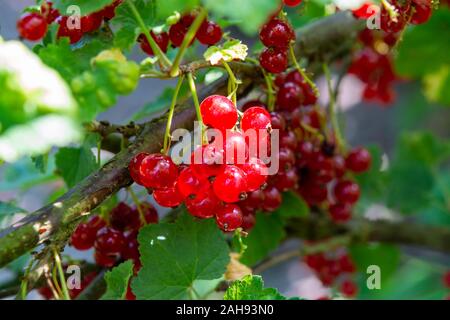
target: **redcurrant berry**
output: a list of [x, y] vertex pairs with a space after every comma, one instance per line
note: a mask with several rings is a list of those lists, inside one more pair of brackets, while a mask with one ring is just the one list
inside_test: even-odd
[[196, 217], [201, 218], [209, 218], [213, 217], [217, 209], [220, 204], [220, 200], [216, 196], [212, 189], [208, 189], [208, 190], [198, 193], [194, 199], [188, 198], [185, 201], [186, 207], [190, 214]]
[[110, 255], [99, 251], [95, 251], [94, 257], [96, 264], [102, 267], [109, 268], [113, 267], [116, 264], [117, 260], [117, 255]]
[[343, 222], [347, 222], [351, 217], [351, 207], [349, 204], [343, 203], [336, 203], [338, 204], [334, 204], [329, 207], [329, 212], [333, 221], [337, 222], [338, 223]]
[[288, 63], [288, 61], [286, 49], [280, 48], [266, 48], [261, 54], [259, 58], [260, 63], [263, 68], [269, 72], [274, 73], [280, 73], [286, 70]]
[[264, 200], [262, 206], [263, 210], [266, 212], [272, 212], [279, 208], [282, 202], [282, 196], [278, 189], [272, 186], [268, 186], [264, 191]]
[[251, 129], [258, 131], [260, 130], [271, 131], [271, 117], [269, 113], [265, 109], [261, 107], [256, 106], [250, 108], [244, 112], [241, 121], [241, 129], [244, 131]]
[[184, 198], [184, 197], [180, 192], [178, 189], [177, 181], [172, 187], [164, 189], [158, 189], [153, 192], [153, 195], [155, 202], [164, 207], [173, 208], [177, 207], [178, 206], [183, 202]]
[[178, 178], [178, 168], [173, 162], [170, 157], [160, 154], [151, 154], [143, 159], [140, 166], [140, 174], [139, 181], [147, 188], [161, 189], [171, 187]]
[[225, 202], [230, 203], [237, 202], [246, 198], [246, 192], [248, 188], [247, 178], [245, 172], [241, 169], [235, 166], [231, 165], [227, 165], [224, 169], [216, 178], [213, 184], [213, 188], [216, 195], [219, 199]]
[[370, 168], [371, 162], [371, 155], [367, 149], [363, 148], [358, 148], [354, 149], [347, 155], [345, 163], [347, 168], [348, 169], [356, 173], [361, 173], [366, 171]]
[[350, 298], [356, 296], [358, 289], [357, 285], [352, 281], [348, 280], [344, 280], [341, 285], [340, 290], [342, 294], [346, 297]]
[[299, 107], [303, 101], [303, 92], [301, 87], [297, 84], [293, 82], [286, 82], [279, 90], [277, 94], [277, 105], [281, 110], [292, 111]]
[[217, 43], [221, 40], [223, 32], [220, 26], [214, 22], [210, 21], [204, 21], [197, 32], [196, 37], [199, 41], [201, 43], [205, 45], [213, 45]]
[[98, 13], [93, 13], [89, 15], [81, 17], [81, 29], [83, 33], [87, 33], [96, 31], [100, 28], [103, 20], [103, 18], [100, 12], [96, 12]]
[[186, 198], [194, 198], [197, 194], [207, 190], [209, 187], [209, 182], [206, 178], [198, 176], [194, 173], [191, 167], [188, 167], [182, 171], [179, 176], [177, 181], [178, 189], [182, 196]]
[[342, 203], [351, 204], [352, 204], [358, 201], [360, 195], [360, 191], [359, 186], [357, 183], [347, 180], [342, 180], [337, 183], [334, 188], [334, 194], [337, 201]]
[[237, 205], [231, 204], [227, 204], [222, 207], [218, 209], [216, 216], [216, 221], [218, 225], [223, 231], [228, 232], [233, 231], [241, 226], [243, 221], [242, 211]]
[[129, 227], [133, 227], [137, 223], [139, 222], [139, 215], [130, 207], [124, 202], [120, 202], [115, 208], [111, 210], [109, 217], [110, 217], [110, 224], [114, 229], [118, 230], [123, 231]]
[[226, 97], [218, 95], [212, 95], [203, 100], [200, 106], [201, 113], [203, 122], [207, 125], [211, 127], [224, 130], [233, 128], [237, 122], [238, 116], [236, 107], [231, 100]]
[[[168, 45], [169, 41], [169, 36], [166, 32], [162, 32], [158, 34], [157, 34], [152, 31], [150, 33], [151, 37], [155, 40], [156, 44], [157, 44], [163, 53], [167, 52]], [[138, 39], [138, 42], [140, 42], [140, 46], [142, 50], [146, 53], [151, 56], [155, 55], [154, 54], [153, 50], [145, 35], [141, 34]]]
[[122, 232], [115, 230], [111, 228], [106, 227], [101, 229], [97, 233], [95, 243], [95, 247], [97, 252], [108, 255], [119, 254], [121, 253], [125, 245], [125, 239]]
[[22, 38], [32, 41], [37, 41], [43, 38], [47, 31], [48, 25], [46, 19], [41, 15], [37, 13], [27, 13], [22, 16], [17, 23], [17, 28], [19, 33]]
[[88, 224], [84, 223], [80, 223], [77, 227], [74, 232], [71, 236], [71, 244], [75, 249], [80, 250], [87, 250], [93, 247], [96, 237], [96, 230], [91, 229]]
[[202, 178], [210, 179], [214, 177], [222, 171], [223, 167], [224, 160], [223, 149], [219, 148], [213, 144], [209, 144], [196, 148], [191, 155], [191, 162], [190, 166], [195, 175]]
[[262, 43], [267, 47], [276, 47], [283, 48], [285, 51], [291, 41], [295, 39], [295, 34], [293, 28], [287, 23], [279, 19], [272, 19], [267, 23], [263, 26], [260, 32], [260, 38]]
[[142, 185], [142, 184], [141, 180], [140, 182], [141, 172], [140, 173], [142, 161], [150, 154], [146, 153], [140, 153], [134, 157], [133, 158], [130, 162], [129, 167], [129, 171], [131, 176], [133, 180], [134, 181], [139, 184]]
[[248, 187], [248, 191], [254, 191], [259, 189], [263, 186], [267, 179], [268, 171], [267, 167], [261, 159], [255, 158], [251, 158], [248, 162], [244, 164], [238, 166], [246, 173]]
[[286, 6], [293, 7], [300, 5], [302, 2], [302, 0], [283, 0], [283, 1]]

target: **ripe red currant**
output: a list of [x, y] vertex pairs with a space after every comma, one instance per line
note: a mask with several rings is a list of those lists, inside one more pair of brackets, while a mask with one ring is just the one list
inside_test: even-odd
[[356, 173], [361, 173], [366, 171], [370, 168], [371, 162], [371, 155], [367, 149], [363, 148], [355, 148], [347, 155], [345, 163], [347, 168], [348, 169]]
[[155, 202], [164, 207], [173, 208], [177, 207], [178, 206], [183, 202], [184, 198], [184, 197], [180, 192], [178, 189], [177, 181], [172, 187], [164, 189], [160, 189], [154, 190], [153, 195]]
[[274, 112], [273, 112], [269, 115], [271, 115], [271, 123], [272, 129], [276, 129], [282, 131], [286, 130], [286, 121], [284, 117], [278, 113]]
[[71, 244], [75, 249], [80, 250], [87, 250], [93, 247], [96, 237], [96, 235], [97, 231], [89, 227], [89, 225], [85, 223], [80, 223], [77, 227], [74, 232], [71, 236]]
[[196, 37], [199, 41], [201, 43], [205, 45], [213, 45], [217, 43], [221, 40], [223, 32], [220, 26], [214, 22], [205, 20], [202, 24], [197, 32]]
[[337, 201], [343, 203], [352, 204], [358, 201], [360, 195], [360, 191], [359, 186], [357, 183], [347, 180], [340, 180], [334, 187], [334, 194]]
[[99, 29], [102, 23], [103, 19], [103, 18], [100, 12], [96, 12], [86, 16], [81, 17], [81, 29], [83, 33], [87, 33], [95, 31]]
[[[162, 32], [157, 34], [152, 31], [150, 33], [151, 37], [155, 40], [156, 44], [157, 44], [163, 53], [167, 52], [168, 45], [169, 41], [169, 36], [166, 32]], [[138, 38], [138, 42], [140, 42], [140, 46], [143, 51], [149, 55], [152, 56], [154, 55], [153, 49], [151, 47], [149, 42], [144, 34], [141, 34]]]
[[295, 169], [296, 168], [290, 168], [289, 170], [285, 171], [279, 172], [275, 180], [275, 187], [282, 192], [287, 191], [296, 187], [298, 182], [299, 178]]
[[19, 33], [22, 38], [32, 41], [37, 41], [43, 38], [47, 31], [48, 25], [46, 19], [41, 15], [37, 13], [27, 13], [22, 16], [17, 23], [17, 28]]
[[191, 167], [186, 167], [180, 174], [177, 181], [178, 189], [182, 195], [186, 198], [194, 198], [197, 194], [207, 190], [209, 187], [209, 182], [206, 178], [198, 176], [194, 173]]
[[268, 170], [267, 166], [265, 165], [263, 161], [257, 158], [251, 158], [248, 162], [244, 164], [238, 166], [246, 173], [248, 187], [248, 191], [254, 191], [260, 189], [267, 180]]
[[244, 200], [239, 203], [239, 205], [243, 211], [244, 215], [247, 212], [255, 212], [262, 208], [262, 206], [264, 199], [264, 191], [260, 189], [259, 189], [252, 192], [248, 193], [248, 197]]
[[412, 0], [412, 1], [414, 8], [414, 12], [411, 18], [410, 22], [413, 24], [422, 24], [426, 22], [431, 18], [432, 12], [431, 1], [429, 0]]
[[277, 94], [277, 107], [282, 110], [291, 111], [295, 110], [296, 108], [300, 107], [303, 101], [303, 92], [301, 87], [297, 84], [293, 82], [286, 82], [279, 90]]
[[348, 254], [343, 254], [338, 260], [339, 266], [341, 271], [345, 273], [352, 273], [356, 272], [356, 267], [352, 260]]
[[302, 0], [283, 0], [284, 4], [287, 6], [294, 7], [302, 3]]
[[350, 298], [356, 296], [358, 289], [357, 285], [352, 281], [348, 280], [344, 280], [341, 285], [340, 290], [342, 294], [346, 297]]
[[132, 232], [126, 236], [125, 240], [125, 245], [121, 254], [122, 259], [126, 260], [130, 259], [134, 261], [138, 261], [140, 257], [139, 251], [138, 249], [139, 247], [137, 239], [137, 232], [135, 231], [136, 232]]
[[345, 203], [336, 203], [338, 204], [334, 204], [329, 207], [329, 212], [333, 221], [340, 223], [341, 222], [347, 222], [351, 217], [351, 207], [349, 204]]
[[280, 73], [286, 70], [288, 63], [288, 61], [286, 49], [280, 48], [266, 48], [261, 54], [259, 58], [260, 63], [263, 68], [269, 72], [274, 73]]
[[83, 34], [81, 28], [78, 28], [69, 24], [67, 16], [61, 16], [56, 20], [59, 25], [58, 29], [57, 36], [58, 39], [66, 37], [70, 39], [70, 43], [73, 44], [78, 42], [82, 38]]
[[218, 95], [212, 95], [203, 100], [200, 106], [201, 113], [203, 122], [207, 125], [214, 128], [219, 129], [230, 129], [234, 127], [237, 121], [238, 117], [237, 111], [236, 107], [231, 100], [226, 97]]
[[142, 186], [142, 182], [140, 181], [141, 173], [140, 173], [142, 161], [150, 154], [147, 153], [140, 153], [134, 157], [133, 158], [130, 162], [129, 167], [129, 171], [131, 176], [133, 180], [134, 181]]
[[98, 231], [96, 236], [95, 245], [96, 251], [107, 255], [120, 254], [125, 246], [125, 239], [122, 232], [116, 230], [108, 227], [104, 227]]
[[178, 22], [170, 27], [169, 32], [169, 37], [173, 47], [180, 47], [182, 43], [187, 32], [187, 28], [184, 27], [182, 23]]
[[191, 155], [191, 162], [190, 166], [195, 175], [201, 178], [209, 179], [215, 176], [221, 172], [223, 168], [224, 158], [223, 149], [219, 149], [216, 145], [212, 144], [208, 144], [199, 147], [195, 149]]
[[[153, 206], [153, 205], [147, 202], [141, 202], [140, 204], [140, 208], [144, 215], [145, 222], [148, 224], [154, 223], [158, 223], [159, 218], [156, 210]], [[141, 221], [139, 221], [139, 225], [134, 228], [135, 230], [140, 228], [141, 226]], [[137, 209], [137, 208], [134, 210], [138, 212], [136, 213], [139, 213]]]
[[118, 230], [123, 231], [129, 227], [132, 227], [139, 223], [139, 216], [136, 211], [135, 211], [124, 202], [120, 202], [116, 207], [112, 209], [109, 216], [109, 220], [110, 224], [114, 229]]
[[95, 251], [94, 257], [96, 264], [102, 267], [109, 268], [113, 267], [116, 264], [117, 260], [117, 255], [110, 255], [99, 251]]
[[279, 208], [282, 202], [282, 196], [278, 189], [276, 187], [270, 186], [263, 191], [264, 193], [264, 200], [262, 206], [263, 210], [267, 212], [272, 212]]
[[211, 188], [207, 190], [199, 193], [198, 193], [195, 198], [187, 198], [185, 201], [186, 207], [190, 214], [196, 217], [201, 218], [210, 218], [214, 216], [217, 208], [220, 204], [220, 200], [216, 196]]
[[231, 204], [226, 204], [217, 210], [216, 217], [216, 221], [218, 225], [223, 231], [228, 232], [233, 231], [241, 226], [243, 221], [242, 211], [237, 205]]
[[271, 129], [271, 117], [269, 113], [265, 109], [261, 107], [256, 106], [250, 108], [244, 112], [241, 121], [241, 129], [244, 131], [251, 129], [258, 130], [256, 131], [263, 130], [267, 131]]
[[178, 168], [173, 162], [170, 157], [160, 154], [151, 154], [143, 159], [140, 166], [140, 174], [139, 181], [147, 188], [161, 189], [170, 187], [174, 184], [178, 177]]
[[[223, 156], [226, 164], [243, 164], [248, 159], [249, 151], [245, 136], [241, 132], [227, 130], [224, 143], [223, 150]], [[216, 146], [217, 141], [213, 142]], [[218, 143], [216, 147], [219, 147]]]
[[248, 189], [247, 178], [245, 172], [241, 169], [235, 166], [231, 165], [226, 165], [224, 169], [216, 178], [213, 184], [213, 188], [216, 195], [219, 199], [225, 202], [230, 203], [237, 202], [246, 198], [246, 193]]
[[276, 47], [283, 48], [285, 51], [288, 45], [289, 45], [290, 41], [295, 40], [295, 34], [293, 28], [286, 22], [276, 18], [271, 20], [263, 26], [260, 32], [260, 37], [261, 41], [265, 46], [270, 47]]

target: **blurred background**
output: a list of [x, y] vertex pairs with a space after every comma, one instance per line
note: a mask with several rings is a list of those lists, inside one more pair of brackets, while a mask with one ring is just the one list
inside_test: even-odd
[[[422, 92], [420, 83], [400, 79], [395, 87], [397, 97], [393, 105], [383, 106], [362, 101], [362, 83], [356, 78], [347, 74], [341, 82], [338, 105], [343, 114], [341, 118], [345, 128], [345, 134], [350, 145], [373, 145], [378, 147], [381, 152], [384, 167], [388, 166], [400, 135], [414, 131], [430, 131], [448, 142], [450, 136], [450, 110], [438, 104], [429, 103]], [[16, 205], [30, 212], [40, 208], [64, 190], [63, 181], [54, 178], [50, 169], [46, 176], [41, 175], [28, 158], [13, 164], [0, 167], [0, 201], [18, 200]], [[298, 296], [314, 299], [328, 295], [329, 291], [306, 265], [297, 256], [283, 263], [262, 273], [267, 286], [279, 288], [281, 292], [289, 296]], [[175, 82], [147, 79], [140, 82], [138, 90], [126, 97], [120, 97], [117, 105], [99, 116], [99, 120], [107, 120], [112, 123], [125, 124], [132, 114], [150, 102], [158, 98], [167, 86], [174, 86]], [[425, 272], [428, 268], [423, 261], [427, 260], [442, 266], [450, 267], [450, 259], [440, 254], [412, 248], [403, 248], [402, 267], [397, 270], [398, 273], [406, 272], [414, 280], [426, 280]], [[24, 7], [34, 4], [34, 1], [20, 0], [1, 0], [0, 5], [0, 33], [5, 40], [17, 39], [16, 22]], [[399, 214], [379, 203], [365, 204], [361, 205], [361, 214], [370, 217], [384, 217], [395, 219]], [[15, 268], [22, 269], [25, 258], [9, 269], [0, 270], [0, 283], [5, 282], [14, 276]], [[321, 93], [321, 101], [324, 105], [328, 99], [325, 80], [321, 76], [317, 80]], [[299, 245], [297, 241], [289, 241], [279, 248], [279, 252], [288, 252]], [[421, 293], [424, 297], [435, 297], [435, 292], [429, 287], [424, 287]], [[137, 48], [130, 56], [137, 61], [145, 58]], [[437, 223], [449, 223], [448, 211], [446, 216], [437, 215]], [[390, 298], [400, 297], [400, 289], [392, 287]], [[87, 252], [80, 255], [90, 260], [92, 252]], [[39, 299], [40, 295], [35, 292], [29, 296], [34, 299]], [[80, 256], [79, 252], [68, 249], [68, 253]], [[438, 271], [430, 279], [438, 279]], [[448, 55], [448, 52], [437, 52], [438, 55]], [[334, 74], [332, 79], [337, 80], [339, 74]], [[238, 36], [245, 39], [245, 35]], [[253, 38], [247, 41], [254, 42]], [[159, 207], [160, 212], [165, 211]], [[55, 165], [50, 163], [50, 168]], [[7, 222], [3, 222], [3, 228]]]

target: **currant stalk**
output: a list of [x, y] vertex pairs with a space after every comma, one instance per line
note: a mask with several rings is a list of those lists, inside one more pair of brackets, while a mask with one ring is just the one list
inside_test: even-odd
[[127, 189], [135, 204], [139, 214], [140, 220], [143, 225], [146, 225], [147, 223], [146, 221], [144, 212], [142, 211], [141, 204], [137, 196], [130, 186]]
[[164, 143], [162, 153], [167, 154], [170, 148], [171, 139], [171, 135], [170, 133], [173, 116], [175, 107], [180, 89], [183, 83], [184, 79], [184, 75], [181, 75], [178, 79], [178, 80], [173, 97], [171, 103], [168, 116], [165, 134], [164, 139]]
[[268, 109], [271, 113], [272, 112], [274, 111], [275, 103], [275, 97], [273, 87], [273, 81], [271, 78], [264, 69], [265, 68], [261, 68], [261, 69], [263, 73], [266, 84], [268, 97], [267, 98]]
[[57, 269], [59, 276], [62, 289], [63, 296], [64, 300], [71, 300], [70, 297], [65, 278], [63, 269], [62, 268], [61, 260], [59, 255], [55, 248], [54, 251], [54, 258]]
[[201, 132], [202, 142], [204, 141], [204, 126], [200, 108], [200, 104], [199, 101], [196, 87], [194, 79], [192, 73], [188, 73], [187, 75], [188, 81], [189, 86], [194, 104], [194, 105], [196, 109], [197, 120], [199, 123]]
[[224, 60], [222, 60], [222, 63], [227, 72], [229, 76], [228, 88], [229, 92], [228, 93], [234, 105], [236, 106], [237, 102], [237, 94], [236, 94], [238, 86], [241, 82], [237, 79], [228, 63]]
[[332, 126], [333, 131], [335, 136], [338, 148], [342, 150], [345, 146], [345, 144], [340, 128], [338, 120], [335, 99], [335, 94], [332, 87], [331, 76], [330, 71], [327, 64], [323, 63], [322, 67], [327, 81], [330, 102], [329, 103], [329, 114]]
[[194, 38], [203, 21], [204, 21], [207, 15], [207, 11], [203, 8], [201, 8], [196, 17], [185, 36], [177, 54], [173, 63], [172, 67], [169, 74], [173, 77], [177, 76], [179, 73], [179, 66], [187, 48]]
[[300, 66], [295, 55], [294, 49], [292, 43], [290, 43], [289, 46], [289, 53], [294, 64], [294, 65], [305, 81], [310, 85], [314, 92], [314, 93], [317, 97], [319, 96], [319, 92], [317, 87], [313, 81], [308, 77], [304, 69], [300, 67]]
[[134, 4], [132, 0], [127, 0], [127, 4], [128, 4], [134, 16], [140, 27], [142, 32], [145, 36], [150, 45], [150, 46], [155, 54], [157, 56], [164, 67], [169, 68], [172, 66], [172, 63], [162, 51], [151, 35], [142, 18], [139, 12]]

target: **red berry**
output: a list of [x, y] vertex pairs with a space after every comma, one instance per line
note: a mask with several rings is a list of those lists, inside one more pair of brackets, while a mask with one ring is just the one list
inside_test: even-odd
[[278, 113], [274, 112], [273, 112], [269, 115], [271, 115], [271, 123], [272, 129], [276, 129], [282, 131], [284, 131], [286, 128], [286, 121], [284, 117]]
[[334, 173], [335, 177], [339, 178], [343, 177], [346, 171], [346, 162], [344, 158], [340, 155], [336, 155], [332, 158], [332, 162], [334, 169]]
[[239, 205], [243, 211], [244, 216], [246, 212], [255, 212], [262, 208], [262, 206], [264, 199], [264, 191], [260, 189], [259, 189], [252, 192], [248, 193], [248, 197], [244, 200], [239, 203]]
[[146, 188], [151, 188], [158, 189], [167, 188], [173, 186], [178, 177], [178, 168], [173, 162], [170, 157], [160, 154], [151, 154], [144, 158], [141, 163], [140, 170], [140, 175], [139, 179]]
[[282, 171], [290, 169], [291, 167], [295, 165], [296, 160], [294, 152], [291, 149], [287, 148], [281, 148], [278, 155], [279, 167]]
[[350, 298], [356, 296], [358, 289], [357, 285], [352, 281], [348, 280], [346, 280], [342, 282], [340, 289], [341, 293], [346, 297]]
[[204, 145], [195, 149], [191, 156], [191, 162], [190, 166], [195, 175], [201, 178], [209, 179], [212, 177], [214, 177], [222, 171], [223, 167], [224, 160], [223, 149], [219, 149], [216, 145], [212, 144], [207, 144], [209, 145]]
[[187, 198], [185, 202], [187, 210], [194, 216], [200, 218], [209, 218], [213, 217], [217, 209], [220, 204], [220, 200], [216, 196], [212, 189], [207, 190], [197, 194], [195, 198], [191, 199], [192, 198]]
[[264, 108], [255, 106], [250, 108], [244, 112], [241, 121], [241, 129], [244, 131], [251, 129], [258, 130], [256, 131], [263, 130], [267, 131], [271, 129], [271, 116]]
[[247, 101], [243, 106], [242, 104], [242, 111], [244, 112], [252, 107], [260, 107], [266, 109], [267, 109], [266, 105], [262, 102], [258, 100], [249, 100], [251, 101]]
[[112, 4], [107, 6], [101, 11], [102, 15], [105, 19], [110, 20], [115, 17], [115, 9], [121, 4], [123, 0], [115, 0]]
[[410, 22], [413, 24], [422, 24], [426, 22], [431, 18], [432, 12], [431, 1], [429, 0], [412, 0], [414, 8], [414, 12], [411, 18]]
[[302, 0], [283, 0], [284, 4], [287, 6], [294, 7], [300, 4], [301, 4]]
[[261, 54], [259, 58], [260, 63], [263, 68], [269, 72], [274, 73], [280, 73], [286, 70], [288, 63], [288, 61], [286, 49], [280, 48], [266, 48]]
[[345, 203], [338, 203], [330, 206], [329, 210], [332, 220], [338, 223], [345, 222], [347, 222], [351, 217], [351, 213], [352, 215], [351, 209], [352, 209], [350, 205]]
[[242, 223], [241, 227], [246, 231], [248, 231], [252, 229], [256, 222], [256, 219], [254, 214], [247, 214], [243, 213], [242, 222]]
[[287, 148], [293, 150], [295, 150], [297, 147], [298, 141], [296, 136], [294, 132], [292, 131], [286, 131], [282, 133], [280, 140], [280, 148]]
[[262, 43], [267, 47], [276, 47], [283, 48], [285, 51], [288, 45], [289, 45], [290, 41], [295, 40], [295, 34], [293, 28], [287, 23], [279, 19], [272, 19], [267, 23], [263, 26], [260, 32], [260, 38]]
[[110, 214], [110, 218], [109, 222], [112, 227], [117, 230], [123, 231], [129, 227], [132, 227], [139, 223], [139, 216], [136, 211], [135, 211], [125, 203], [121, 201], [115, 208], [111, 210]]
[[46, 19], [41, 15], [37, 13], [27, 13], [22, 16], [17, 23], [17, 28], [19, 33], [22, 38], [32, 41], [37, 41], [43, 38], [47, 31], [48, 25]]
[[99, 216], [94, 216], [94, 217], [90, 219], [87, 223], [90, 229], [95, 230], [95, 234], [96, 233], [102, 228], [106, 226], [106, 221], [104, 220]]
[[[159, 217], [158, 219], [158, 214], [156, 210], [153, 206], [153, 205], [147, 202], [141, 202], [140, 205], [141, 211], [143, 212], [145, 220], [147, 224], [156, 223], [158, 223]], [[141, 225], [140, 224], [134, 229], [139, 229]], [[135, 210], [137, 211], [137, 207]]]
[[201, 25], [198, 31], [197, 32], [196, 37], [199, 41], [201, 43], [205, 45], [213, 45], [217, 43], [221, 40], [223, 32], [220, 26], [214, 22], [205, 20]]
[[165, 189], [160, 189], [154, 190], [153, 195], [155, 202], [164, 207], [174, 208], [178, 206], [183, 202], [184, 198], [184, 197], [180, 192], [178, 189], [177, 181], [172, 187]]
[[299, 107], [303, 101], [303, 92], [301, 87], [297, 84], [293, 82], [286, 82], [279, 90], [277, 94], [277, 105], [279, 109], [288, 111], [292, 111]]
[[326, 264], [326, 260], [325, 256], [321, 253], [316, 253], [318, 254], [311, 254], [304, 257], [305, 263], [312, 269], [316, 271], [320, 270]]
[[[168, 45], [169, 41], [169, 36], [166, 32], [162, 32], [158, 34], [155, 34], [152, 30], [150, 33], [151, 37], [155, 40], [156, 44], [157, 44], [163, 53], [167, 52]], [[151, 56], [155, 55], [154, 54], [153, 50], [150, 45], [145, 35], [141, 34], [138, 38], [138, 42], [140, 42], [141, 49], [146, 53]]]
[[96, 12], [98, 13], [93, 13], [89, 15], [81, 17], [81, 29], [83, 33], [87, 33], [92, 32], [98, 30], [101, 26], [103, 19], [103, 18], [100, 12]]
[[287, 191], [296, 187], [298, 182], [299, 178], [295, 169], [296, 168], [292, 168], [288, 170], [283, 172], [278, 173], [276, 177], [275, 187], [282, 192]]
[[73, 44], [78, 42], [82, 38], [83, 34], [82, 30], [81, 29], [76, 27], [76, 25], [71, 25], [68, 20], [68, 16], [61, 16], [56, 20], [59, 25], [58, 29], [57, 36], [58, 39], [66, 37], [70, 39], [70, 43]]
[[248, 187], [248, 191], [254, 191], [259, 189], [263, 186], [267, 179], [268, 171], [267, 167], [261, 159], [255, 158], [251, 158], [248, 162], [244, 164], [238, 166], [246, 173]]
[[96, 264], [102, 267], [110, 268], [114, 266], [116, 264], [117, 260], [117, 256], [115, 255], [109, 255], [99, 251], [95, 251], [94, 257]]
[[326, 187], [326, 185], [320, 184], [310, 181], [306, 183], [301, 185], [299, 189], [300, 194], [308, 204], [310, 206], [317, 205], [322, 203], [327, 200], [328, 195], [328, 191]]
[[348, 169], [356, 173], [361, 173], [366, 171], [370, 168], [371, 162], [371, 155], [367, 149], [363, 148], [358, 148], [354, 149], [347, 155], [345, 163], [347, 168]]
[[89, 225], [85, 223], [80, 223], [77, 227], [74, 232], [71, 236], [71, 244], [75, 249], [80, 250], [87, 250], [93, 247], [96, 237], [96, 233], [97, 231], [89, 227]]
[[125, 245], [121, 254], [122, 259], [126, 260], [130, 259], [134, 261], [138, 261], [140, 257], [139, 251], [139, 247], [137, 239], [137, 232], [133, 232], [129, 234], [126, 237]]
[[338, 261], [341, 271], [345, 273], [352, 273], [356, 272], [356, 267], [355, 265], [348, 254], [343, 254], [339, 259]]
[[337, 183], [334, 188], [334, 194], [338, 202], [349, 204], [352, 204], [358, 201], [360, 195], [360, 191], [359, 186], [358, 184], [348, 180], [342, 180]]
[[231, 100], [226, 97], [218, 95], [212, 95], [203, 100], [200, 106], [201, 113], [203, 122], [207, 125], [214, 128], [219, 129], [230, 129], [234, 127], [237, 121], [238, 117], [237, 111], [236, 107]]
[[47, 23], [50, 24], [56, 20], [60, 15], [59, 11], [58, 10], [53, 8], [53, 3], [49, 1], [44, 1], [42, 4], [40, 9], [41, 11], [42, 16], [46, 19]]
[[125, 246], [125, 239], [122, 232], [115, 230], [111, 228], [106, 227], [101, 229], [97, 233], [97, 238], [95, 241], [95, 247], [97, 252], [101, 252], [103, 254], [109, 255], [120, 254]]
[[128, 168], [131, 176], [133, 180], [134, 181], [139, 184], [142, 185], [142, 184], [141, 180], [140, 182], [141, 172], [140, 173], [142, 161], [150, 154], [146, 153], [140, 153], [137, 155], [131, 160]]
[[180, 47], [182, 43], [187, 32], [187, 28], [183, 26], [183, 24], [179, 22], [170, 27], [169, 32], [169, 37], [171, 42], [174, 47]]
[[391, 32], [395, 33], [400, 31], [404, 29], [406, 25], [406, 23], [404, 15], [400, 8], [398, 6], [394, 5], [399, 13], [397, 16], [396, 20], [392, 19], [387, 9], [382, 5], [380, 20], [381, 24], [381, 29], [386, 32]]
[[246, 198], [246, 192], [248, 189], [247, 178], [245, 172], [239, 168], [235, 166], [231, 165], [227, 165], [222, 172], [216, 178], [213, 184], [213, 188], [216, 195], [219, 199], [225, 202], [230, 203], [237, 202]]
[[209, 187], [209, 182], [206, 178], [197, 176], [193, 171], [191, 167], [188, 167], [182, 171], [179, 176], [177, 181], [178, 189], [182, 195], [186, 198], [194, 198], [196, 194], [206, 191]]
[[222, 207], [218, 209], [216, 216], [216, 221], [218, 225], [223, 231], [228, 232], [233, 231], [241, 226], [243, 221], [242, 211], [237, 205], [231, 204], [227, 204]]
[[[249, 153], [248, 146], [246, 140], [246, 136], [239, 132], [227, 130], [225, 137], [224, 135], [225, 140], [223, 148], [223, 155], [225, 163], [230, 164], [243, 164], [248, 158]], [[219, 149], [220, 145], [217, 140], [212, 143], [218, 147]]]
[[264, 191], [264, 200], [262, 206], [263, 210], [267, 212], [272, 212], [279, 208], [282, 202], [282, 196], [278, 189], [272, 186], [268, 186]]
[[297, 154], [297, 164], [300, 166], [305, 166], [310, 160], [314, 153], [314, 148], [313, 144], [309, 141], [301, 141], [296, 149], [298, 153]]

